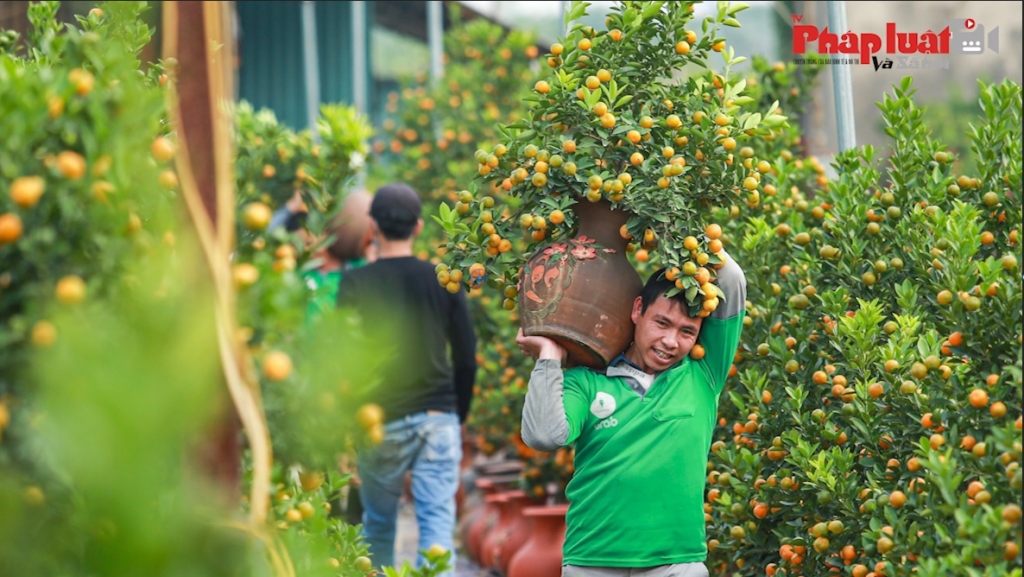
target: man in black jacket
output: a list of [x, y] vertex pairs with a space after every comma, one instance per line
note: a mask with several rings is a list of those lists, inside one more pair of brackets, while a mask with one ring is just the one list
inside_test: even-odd
[[417, 193], [405, 184], [395, 183], [383, 186], [375, 193], [370, 209], [378, 250], [377, 261], [346, 273], [339, 286], [338, 307], [353, 308], [362, 319], [363, 326], [389, 347], [392, 361], [387, 364], [375, 400], [384, 409], [384, 441], [358, 454], [357, 465], [362, 484], [363, 528], [376, 567], [393, 566], [397, 508], [406, 471], [411, 471], [412, 490], [419, 529], [419, 551], [438, 545], [452, 551], [461, 453], [460, 427], [469, 412], [476, 369], [475, 338], [464, 292], [452, 294], [439, 284], [432, 265], [413, 256], [413, 241], [422, 229], [421, 204]]

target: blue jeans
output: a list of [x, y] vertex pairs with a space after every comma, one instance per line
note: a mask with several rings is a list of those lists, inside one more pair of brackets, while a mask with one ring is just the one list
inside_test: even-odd
[[456, 516], [455, 495], [458, 487], [460, 463], [462, 457], [460, 425], [456, 414], [431, 411], [413, 414], [386, 424], [384, 441], [380, 445], [361, 452], [357, 460], [358, 473], [362, 482], [360, 492], [363, 509], [363, 532], [376, 567], [393, 566], [398, 504], [404, 488], [405, 471], [411, 471], [414, 503], [419, 532], [417, 567], [423, 563], [422, 551], [437, 543], [453, 553], [450, 565], [455, 563], [453, 541]]

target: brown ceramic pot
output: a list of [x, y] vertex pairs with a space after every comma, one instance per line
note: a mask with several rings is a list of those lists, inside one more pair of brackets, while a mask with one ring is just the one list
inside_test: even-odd
[[469, 556], [470, 537], [477, 523], [486, 510], [486, 505], [484, 501], [485, 494], [491, 491], [488, 489], [483, 489], [478, 485], [475, 491], [466, 498], [462, 511], [462, 515], [459, 519], [458, 524], [458, 532], [463, 550]]
[[498, 565], [494, 554], [500, 549], [500, 545], [510, 527], [511, 518], [509, 514], [509, 498], [507, 492], [492, 494], [486, 498], [486, 502], [494, 506], [498, 513], [497, 520], [483, 538], [480, 547], [480, 565], [485, 568], [497, 569]]
[[520, 323], [526, 335], [550, 337], [565, 347], [573, 364], [602, 369], [631, 343], [634, 327], [630, 316], [633, 303], [643, 286], [640, 276], [626, 258], [626, 240], [621, 237], [619, 230], [631, 214], [620, 210], [612, 210], [609, 202], [605, 200], [595, 203], [584, 200], [572, 206], [580, 224], [576, 238], [552, 243], [537, 250], [521, 271], [518, 302]]
[[471, 437], [467, 436], [462, 439], [462, 451], [463, 457], [460, 463], [459, 482], [458, 488], [456, 494], [456, 519], [464, 520], [471, 512], [467, 510], [466, 498], [467, 494], [466, 481], [466, 477], [472, 470], [473, 461], [476, 455], [475, 443]]
[[[499, 513], [497, 503], [488, 502], [488, 497], [511, 489], [519, 480], [519, 473], [506, 473], [481, 477], [475, 480], [476, 488], [482, 492], [484, 502], [474, 522], [468, 527], [464, 541], [466, 552], [470, 559], [480, 564], [482, 553], [482, 544], [488, 533], [497, 522]], [[515, 465], [495, 465], [486, 467], [490, 470], [512, 470]]]
[[503, 574], [507, 574], [512, 557], [519, 551], [529, 538], [531, 524], [530, 520], [523, 515], [523, 510], [529, 505], [534, 503], [530, 497], [522, 490], [507, 493], [506, 513], [510, 518], [509, 525], [497, 549], [494, 553], [494, 560], [499, 569]]
[[532, 527], [527, 542], [512, 556], [507, 573], [507, 577], [560, 577], [561, 573], [566, 526], [564, 518], [569, 505], [553, 505], [549, 506], [526, 507], [523, 511], [524, 516], [532, 520]]
[[492, 480], [485, 477], [477, 479], [475, 483], [477, 488], [483, 495], [483, 503], [475, 519], [468, 527], [464, 540], [466, 552], [469, 558], [480, 565], [481, 544], [484, 537], [496, 520], [498, 511], [494, 504], [487, 502], [488, 497], [494, 494], [497, 490], [497, 486]]

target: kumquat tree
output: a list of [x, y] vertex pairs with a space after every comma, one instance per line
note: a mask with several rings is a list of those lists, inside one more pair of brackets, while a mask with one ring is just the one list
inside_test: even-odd
[[878, 105], [892, 145], [885, 152], [866, 146], [840, 155], [835, 162], [836, 179], [827, 178], [819, 161], [793, 155], [794, 136], [759, 142], [746, 154], [766, 163], [770, 175], [760, 202], [718, 210], [732, 255], [749, 269], [746, 326], [720, 413], [718, 440], [713, 444], [706, 505], [713, 575], [1020, 575], [1021, 425], [1021, 277], [1018, 263], [1021, 205], [1020, 85], [1009, 82], [981, 86], [979, 108], [966, 144], [982, 161], [976, 174], [964, 174], [948, 145], [932, 140], [908, 78]]

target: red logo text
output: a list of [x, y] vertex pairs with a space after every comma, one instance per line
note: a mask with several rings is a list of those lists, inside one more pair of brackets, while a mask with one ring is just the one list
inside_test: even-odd
[[827, 27], [820, 30], [814, 25], [793, 25], [793, 54], [806, 54], [809, 43], [816, 43], [816, 53], [821, 54], [859, 54], [861, 65], [867, 65], [873, 55], [884, 49], [885, 54], [949, 54], [949, 47], [951, 32], [948, 26], [938, 33], [929, 30], [923, 33], [898, 31], [894, 22], [886, 25], [885, 42], [879, 35], [872, 33], [857, 33], [848, 31], [840, 35], [830, 31]]

